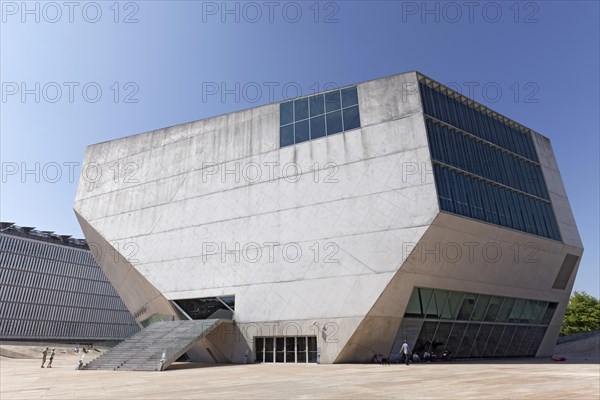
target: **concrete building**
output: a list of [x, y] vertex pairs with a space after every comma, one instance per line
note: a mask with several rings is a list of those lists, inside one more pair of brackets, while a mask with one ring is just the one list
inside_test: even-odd
[[116, 250], [122, 257], [98, 262], [137, 321], [146, 326], [157, 320], [215, 318], [232, 311], [235, 323], [218, 326], [187, 354], [205, 361], [240, 362], [312, 362], [333, 363], [370, 361], [374, 353], [397, 354], [404, 337], [417, 353], [451, 351], [457, 358], [547, 356], [552, 353], [583, 249], [549, 139], [414, 71], [288, 101], [249, 109], [89, 146], [84, 161], [95, 166], [94, 177], [81, 176], [74, 208], [87, 240], [98, 244], [104, 254]]
[[57, 235], [52, 232], [36, 230], [32, 227], [23, 227], [1, 222], [0, 230], [0, 339], [7, 340], [84, 342], [111, 341], [120, 341], [137, 332], [139, 327], [96, 262], [85, 240], [72, 238], [67, 235]]

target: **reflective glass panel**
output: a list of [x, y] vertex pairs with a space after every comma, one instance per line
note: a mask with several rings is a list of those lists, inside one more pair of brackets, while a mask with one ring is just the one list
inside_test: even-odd
[[518, 326], [515, 331], [511, 342], [508, 346], [505, 353], [505, 357], [514, 357], [519, 355], [518, 352], [521, 344], [524, 338], [528, 328], [524, 326]]
[[308, 118], [308, 98], [302, 98], [304, 99], [299, 99], [294, 101], [294, 109], [295, 121], [299, 121]]
[[[343, 93], [339, 90], [280, 103], [280, 147], [283, 147], [337, 133], [358, 128], [360, 127], [360, 115], [356, 87], [344, 89]], [[345, 105], [342, 110], [342, 96]]]
[[473, 294], [465, 293], [462, 303], [457, 316], [457, 319], [462, 320], [469, 320], [474, 309], [477, 298], [477, 295]]
[[405, 317], [423, 317], [423, 313], [422, 313], [419, 295], [419, 290], [413, 290], [406, 309], [405, 313]]
[[311, 363], [316, 363], [317, 361], [317, 341], [316, 337], [309, 337], [307, 338], [308, 342], [308, 362]]
[[445, 305], [441, 317], [443, 319], [452, 319], [452, 320], [456, 319], [458, 312], [462, 302], [463, 294], [462, 292], [449, 292], [448, 300]]
[[310, 119], [311, 140], [312, 139], [316, 139], [322, 137], [326, 135], [325, 121], [325, 117], [326, 116], [322, 115]]
[[342, 132], [343, 128], [342, 123], [342, 118], [341, 111], [337, 111], [326, 114], [327, 135], [337, 134], [336, 133]]
[[345, 132], [346, 131], [361, 127], [360, 126], [359, 110], [358, 106], [354, 106], [343, 110], [343, 123]]
[[324, 96], [322, 95], [316, 95], [311, 97], [310, 98], [310, 116], [313, 117], [313, 116], [322, 115], [324, 112]]
[[500, 308], [503, 299], [497, 296], [494, 296], [490, 301], [484, 321], [489, 322], [494, 322], [496, 319], [500, 310]]
[[414, 348], [414, 351], [421, 355], [422, 355], [422, 352], [427, 351], [431, 348], [431, 345], [433, 341], [433, 337], [437, 328], [438, 322], [424, 321], [422, 328]]
[[523, 312], [526, 302], [526, 300], [522, 299], [516, 299], [514, 303], [514, 305], [509, 315], [508, 320], [509, 323], [518, 323]]
[[265, 338], [265, 362], [273, 362], [274, 360], [274, 347], [273, 349], [274, 343], [274, 338]]
[[340, 95], [340, 91], [333, 91], [335, 92], [330, 92], [325, 94], [325, 98], [326, 112], [330, 112], [335, 110], [339, 110], [341, 107]]
[[277, 337], [279, 338], [276, 338], [276, 360], [274, 361], [282, 363], [284, 362], [285, 342], [285, 338], [281, 337]]
[[344, 108], [355, 105], [358, 105], [358, 101], [357, 88], [356, 86], [348, 88], [342, 90], [341, 92], [342, 100], [342, 105]]
[[527, 356], [531, 357], [535, 356], [543, 338], [547, 327], [532, 327], [531, 332], [531, 336], [532, 338], [531, 343], [527, 352]]
[[504, 300], [496, 320], [498, 322], [507, 322], [508, 318], [513, 307], [516, 299], [512, 298], [504, 298]]
[[527, 356], [529, 348], [534, 337], [534, 331], [535, 327], [527, 327], [522, 340], [517, 350], [517, 356]]
[[306, 344], [306, 338], [304, 337], [298, 337], [297, 340], [297, 362], [301, 363], [299, 362], [305, 363], [307, 359]]
[[457, 354], [458, 348], [461, 343], [464, 334], [467, 327], [467, 323], [454, 323], [453, 327], [447, 340], [447, 345], [446, 343], [445, 349], [451, 351], [453, 356]]
[[296, 362], [295, 340], [295, 338], [293, 337], [287, 337], [286, 340], [286, 362], [288, 363], [292, 363]]
[[485, 348], [482, 354], [482, 358], [490, 358], [494, 356], [497, 346], [503, 332], [505, 325], [493, 325]]
[[471, 317], [472, 322], [473, 321], [481, 321], [483, 318], [487, 310], [491, 296], [487, 295], [479, 295]]
[[293, 122], [293, 115], [294, 117], [293, 108], [293, 101], [288, 101], [290, 102], [281, 103], [280, 106], [280, 126], [289, 124]]
[[302, 143], [300, 142], [308, 141], [310, 137], [309, 132], [309, 120], [303, 120], [305, 121], [297, 122], [295, 125], [295, 143]]
[[530, 323], [535, 324], [541, 324], [542, 320], [543, 317], [548, 304], [548, 302], [542, 301], [536, 301], [530, 300], [530, 303], [532, 307], [532, 318]]
[[452, 322], [440, 322], [437, 330], [433, 339], [431, 348], [434, 353], [439, 357], [447, 344], [448, 337], [452, 328], [453, 324]]
[[[551, 320], [557, 304], [553, 302], [550, 309], [546, 309], [546, 302], [542, 301], [503, 297], [425, 288], [414, 288], [408, 303], [403, 323], [404, 329], [412, 323], [415, 329], [421, 329], [414, 348], [418, 353], [429, 349], [439, 353], [445, 349], [452, 351], [457, 358], [471, 357], [508, 357], [525, 356], [535, 352], [540, 343], [534, 343], [534, 339], [540, 341], [539, 335], [545, 332], [546, 326], [541, 330], [532, 330], [533, 326], [529, 327], [516, 324], [533, 324]], [[485, 323], [468, 323], [465, 321], [479, 321], [483, 319]], [[433, 319], [447, 322], [427, 321]]]
[[557, 303], [549, 303], [546, 309], [541, 322], [543, 325], [547, 325], [551, 323], [552, 318], [557, 307]]
[[[420, 299], [422, 307], [425, 313], [427, 313], [428, 307], [433, 294], [433, 289], [421, 288], [417, 289], [413, 289], [413, 291], [419, 291]], [[433, 310], [432, 314], [437, 315], [437, 311]]]
[[465, 331], [462, 341], [458, 350], [456, 351], [455, 356], [457, 358], [464, 358], [469, 357], [470, 352], [473, 345], [477, 336], [477, 334], [481, 325], [478, 323], [472, 324], [474, 323], [469, 323]]
[[506, 325], [498, 344], [495, 355], [493, 356], [498, 357], [504, 357], [510, 343], [511, 343], [516, 326], [512, 325]]

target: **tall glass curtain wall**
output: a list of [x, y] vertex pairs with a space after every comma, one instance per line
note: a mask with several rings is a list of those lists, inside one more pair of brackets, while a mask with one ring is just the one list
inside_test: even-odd
[[357, 87], [353, 86], [345, 89], [331, 91], [323, 94], [319, 94], [286, 102], [280, 104], [280, 147], [283, 147], [354, 129], [360, 127], [360, 118], [358, 102]]
[[405, 320], [418, 319], [424, 320], [414, 351], [420, 354], [425, 351], [433, 352], [438, 355], [445, 350], [451, 351], [454, 357], [461, 358], [529, 357], [535, 356], [549, 324], [557, 307], [557, 303], [527, 299], [505, 297], [427, 288], [414, 288], [404, 316]]
[[533, 142], [529, 133], [490, 116], [483, 111], [424, 83], [420, 83], [428, 136], [434, 167], [434, 174], [442, 210], [560, 241], [560, 234]]
[[121, 340], [139, 331], [138, 326], [122, 301], [88, 250], [31, 240], [0, 234], [0, 337], [10, 339], [66, 339]]

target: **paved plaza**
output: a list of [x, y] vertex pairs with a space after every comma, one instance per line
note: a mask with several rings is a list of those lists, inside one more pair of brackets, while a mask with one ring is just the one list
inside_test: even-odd
[[172, 399], [213, 398], [270, 398], [274, 399], [307, 398], [327, 399], [338, 398], [370, 399], [375, 398], [448, 398], [466, 399], [473, 398], [506, 399], [600, 399], [600, 366], [596, 363], [560, 363], [543, 360], [533, 360], [514, 362], [495, 361], [491, 363], [475, 362], [461, 363], [457, 362], [445, 363], [381, 366], [372, 364], [294, 365], [270, 364], [204, 366], [198, 365], [191, 369], [189, 364], [176, 364], [169, 370], [161, 372], [74, 371], [78, 358], [74, 355], [60, 355], [54, 360], [53, 369], [41, 369], [38, 359], [15, 359], [0, 357], [0, 396], [1, 400], [20, 399]]

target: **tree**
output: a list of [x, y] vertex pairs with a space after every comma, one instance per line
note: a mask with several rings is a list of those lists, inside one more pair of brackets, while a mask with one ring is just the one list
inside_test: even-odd
[[575, 291], [571, 297], [568, 304], [560, 331], [560, 335], [563, 336], [600, 329], [600, 300], [588, 294], [584, 291]]

